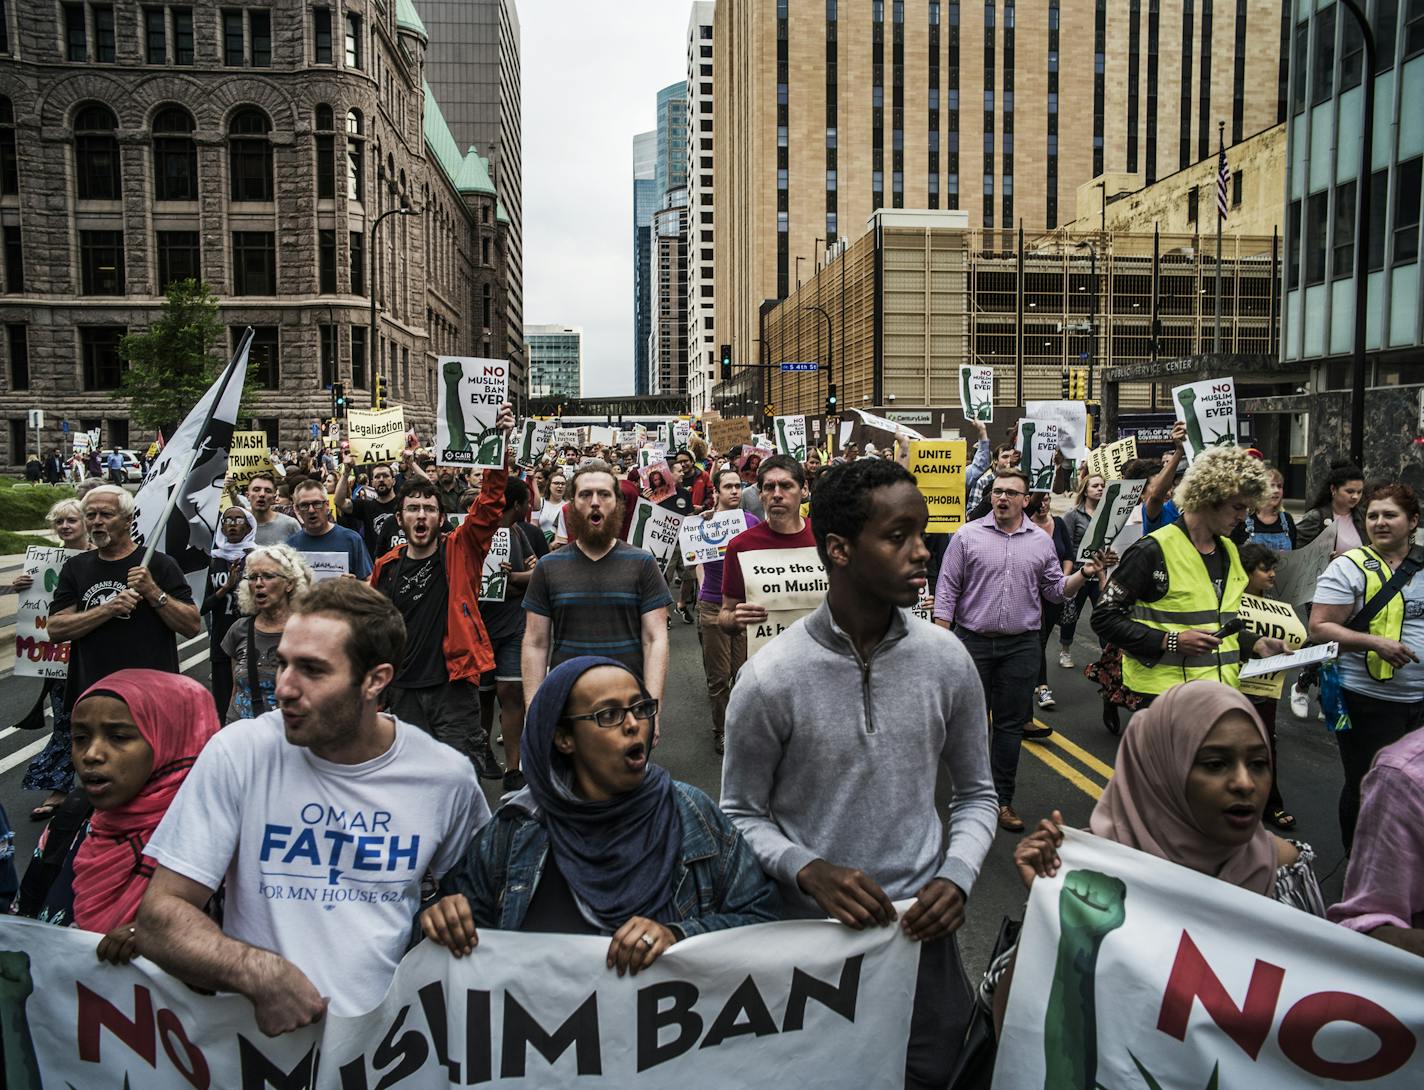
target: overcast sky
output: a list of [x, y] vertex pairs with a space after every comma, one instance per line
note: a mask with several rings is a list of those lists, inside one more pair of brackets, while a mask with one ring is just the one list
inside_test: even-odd
[[616, 5], [577, 3], [566, 0], [519, 0], [522, 42], [525, 323], [579, 325], [584, 329], [584, 394], [632, 393], [632, 137], [655, 127], [655, 92], [686, 75], [686, 27], [691, 5], [681, 0], [624, 0]]

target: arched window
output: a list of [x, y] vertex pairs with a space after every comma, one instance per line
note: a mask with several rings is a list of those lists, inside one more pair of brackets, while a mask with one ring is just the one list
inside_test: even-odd
[[272, 146], [270, 139], [271, 126], [266, 116], [260, 110], [249, 108], [236, 113], [231, 121], [229, 131], [229, 152], [231, 187], [231, 199], [235, 201], [273, 201], [274, 195]]
[[362, 115], [357, 109], [348, 110], [346, 121], [347, 141], [347, 200], [364, 201], [364, 140]]
[[329, 131], [334, 129], [334, 115], [332, 107], [327, 104], [318, 104], [315, 109], [315, 129], [322, 131]]
[[0, 195], [18, 194], [18, 164], [15, 127], [12, 104], [9, 98], [0, 95]]
[[156, 199], [167, 201], [195, 201], [198, 197], [198, 179], [196, 145], [193, 136], [195, 125], [193, 118], [183, 108], [169, 107], [158, 113], [153, 122], [153, 146], [155, 191]]
[[121, 198], [122, 190], [116, 117], [110, 109], [97, 103], [79, 108], [74, 121], [77, 190], [80, 200], [116, 200]]
[[331, 106], [326, 104], [319, 104], [315, 109], [315, 146], [317, 193], [318, 199], [331, 200], [335, 199], [335, 185], [336, 173], [334, 112]]

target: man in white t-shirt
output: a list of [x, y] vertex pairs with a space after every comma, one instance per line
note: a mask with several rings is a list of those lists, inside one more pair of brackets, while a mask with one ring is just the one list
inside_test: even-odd
[[[377, 712], [379, 699], [400, 661], [406, 632], [399, 613], [387, 598], [360, 580], [324, 581], [296, 604], [280, 643], [276, 697], [281, 710], [230, 725], [208, 742], [145, 850], [158, 864], [137, 918], [137, 949], [163, 968], [195, 986], [243, 994], [252, 1001], [259, 1027], [271, 1036], [317, 1022], [328, 1007], [338, 1015], [360, 1014], [378, 1005], [407, 946], [425, 874], [438, 879], [456, 864], [490, 813], [470, 763], [417, 727]], [[221, 930], [203, 908], [225, 879], [226, 896]]]

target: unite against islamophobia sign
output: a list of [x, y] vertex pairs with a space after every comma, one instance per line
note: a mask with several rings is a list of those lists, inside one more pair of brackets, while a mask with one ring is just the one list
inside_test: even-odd
[[1029, 898], [994, 1075], [993, 1090], [1173, 1088], [1179, 1090], [1354, 1086], [1383, 1090], [1418, 1090], [1424, 1049], [1424, 999], [1419, 957], [1245, 889], [1088, 834], [1069, 829], [1059, 852], [1062, 864], [1055, 878], [1036, 878]]
[[508, 391], [508, 364], [504, 360], [468, 357], [437, 357], [439, 380], [435, 446], [437, 465], [471, 468], [503, 468], [505, 460], [505, 439], [495, 426], [500, 406], [506, 402]]
[[760, 924], [685, 938], [638, 975], [620, 977], [605, 966], [608, 938], [481, 931], [475, 952], [459, 960], [427, 941], [406, 954], [381, 1005], [356, 1017], [329, 1015], [293, 1033], [269, 1038], [257, 1027], [251, 1002], [238, 995], [201, 995], [141, 958], [122, 968], [101, 963], [94, 954], [100, 935], [9, 917], [0, 922], [0, 1000], [7, 1090], [77, 1087], [89, 1090], [177, 1090], [299, 1087], [315, 1090], [500, 1086], [650, 1090], [765, 1086], [771, 1073], [796, 1072], [795, 1084], [824, 1090], [889, 1090], [902, 1087], [919, 949], [897, 926], [854, 931], [830, 920]]
[[915, 477], [917, 486], [928, 506], [930, 517], [925, 531], [932, 534], [953, 533], [965, 522], [965, 471], [968, 446], [964, 440], [947, 441], [914, 441], [910, 443], [909, 470]]

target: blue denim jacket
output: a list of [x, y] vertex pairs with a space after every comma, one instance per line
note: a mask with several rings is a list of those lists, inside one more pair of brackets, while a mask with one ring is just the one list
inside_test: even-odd
[[[668, 925], [681, 939], [706, 932], [782, 919], [779, 894], [736, 828], [707, 795], [690, 785], [674, 780], [676, 805], [682, 828], [681, 856], [674, 873], [674, 903], [679, 922]], [[441, 895], [462, 894], [468, 899], [476, 927], [520, 931], [548, 858], [549, 840], [546, 828], [521, 795], [503, 805], [472, 842], [462, 863], [445, 876], [440, 885]]]

